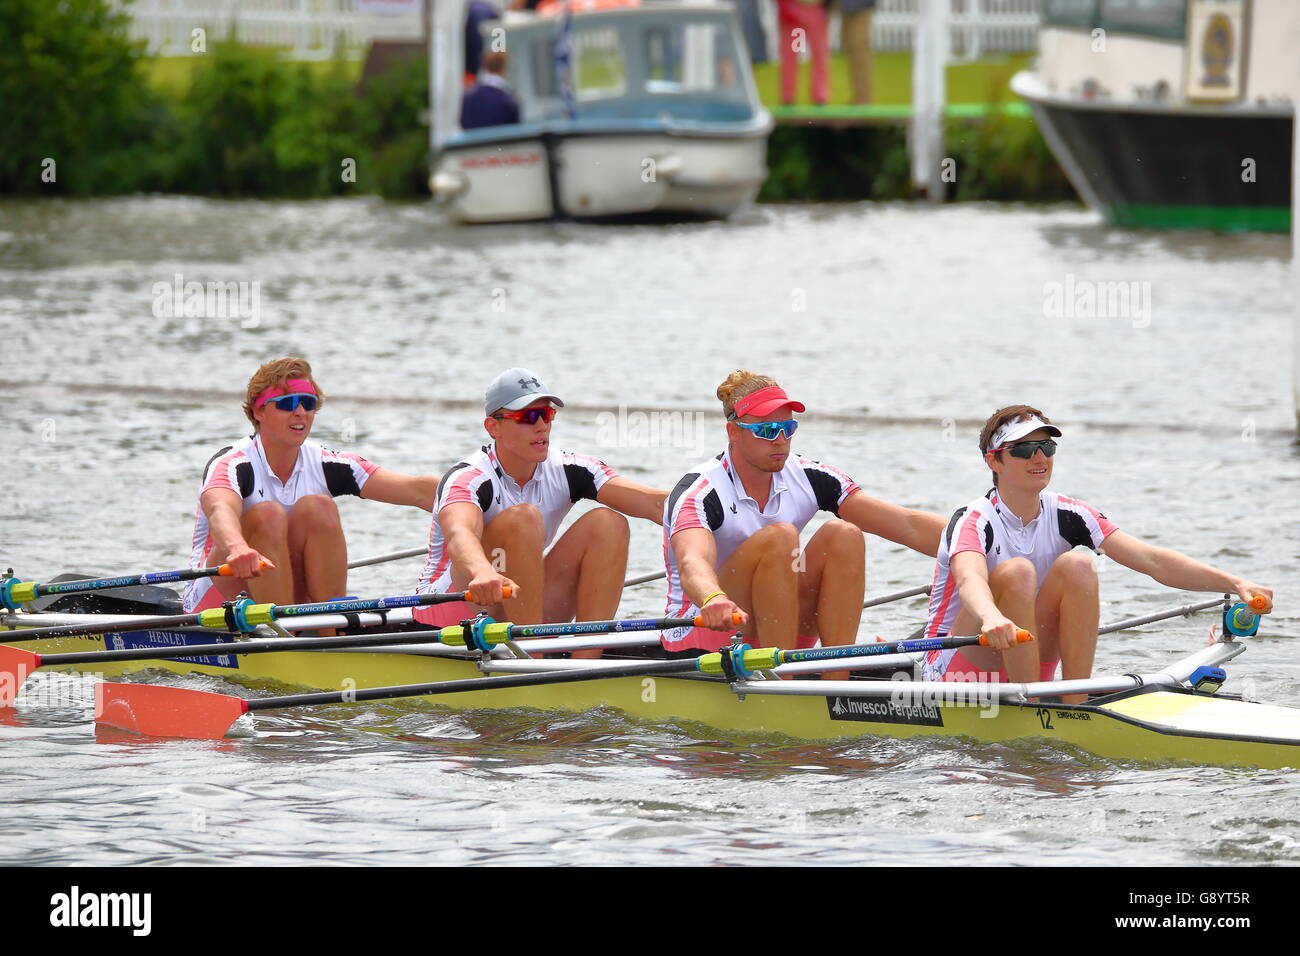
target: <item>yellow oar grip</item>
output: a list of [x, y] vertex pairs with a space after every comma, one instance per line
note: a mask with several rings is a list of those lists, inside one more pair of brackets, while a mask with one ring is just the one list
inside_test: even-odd
[[12, 586], [10, 592], [10, 598], [15, 605], [22, 604], [36, 600], [36, 593], [37, 582], [15, 582]]

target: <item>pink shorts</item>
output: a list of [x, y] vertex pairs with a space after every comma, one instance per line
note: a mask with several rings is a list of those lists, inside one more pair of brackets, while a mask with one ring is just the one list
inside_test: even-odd
[[463, 620], [475, 618], [477, 611], [477, 607], [463, 601], [456, 601], [413, 608], [413, 619], [419, 623], [429, 626], [438, 628], [457, 625]]
[[[1004, 668], [994, 672], [982, 670], [973, 664], [959, 649], [947, 651], [932, 651], [927, 654], [924, 679], [946, 681], [963, 681], [1008, 682], [1009, 678]], [[1048, 661], [1040, 661], [1039, 674], [1039, 681], [1054, 681], [1060, 659]]]

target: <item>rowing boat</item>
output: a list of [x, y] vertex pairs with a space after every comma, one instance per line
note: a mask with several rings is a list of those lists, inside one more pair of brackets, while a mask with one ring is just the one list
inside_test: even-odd
[[[516, 708], [581, 712], [608, 706], [649, 722], [695, 722], [722, 730], [820, 740], [859, 737], [963, 737], [992, 742], [1034, 740], [1112, 758], [1275, 768], [1300, 766], [1300, 709], [1259, 703], [1217, 692], [1217, 681], [1200, 682], [1198, 676], [1238, 656], [1247, 645], [1228, 636], [1157, 672], [1031, 684], [941, 684], [918, 681], [811, 681], [772, 679], [812, 668], [798, 663], [730, 682], [723, 678], [643, 676], [450, 693], [439, 697], [435, 704], [459, 709]], [[292, 651], [251, 655], [217, 654], [199, 657], [62, 667], [116, 677], [149, 669], [178, 674], [201, 674], [263, 689], [271, 685], [330, 690], [458, 680], [489, 675], [582, 668], [597, 674], [610, 663], [518, 657], [506, 646], [485, 654], [435, 643], [348, 650]], [[238, 641], [243, 637], [169, 628], [143, 628], [126, 632], [35, 640], [22, 645], [40, 654], [146, 647], [169, 648]], [[15, 628], [93, 623], [103, 627], [122, 620], [121, 615], [15, 613], [0, 618], [0, 625]], [[533, 654], [593, 645], [589, 638], [518, 641]], [[409, 610], [352, 616], [360, 625], [400, 625], [409, 621]], [[284, 625], [293, 630], [343, 625], [340, 616], [319, 615]], [[1088, 703], [1070, 706], [1043, 699], [1065, 693], [1089, 693]], [[644, 645], [644, 637], [602, 639], [602, 646]], [[911, 665], [911, 656], [892, 655], [876, 664]]]

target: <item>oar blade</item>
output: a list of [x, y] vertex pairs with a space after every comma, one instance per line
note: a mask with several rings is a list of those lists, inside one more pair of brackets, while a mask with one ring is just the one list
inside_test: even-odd
[[40, 656], [23, 649], [0, 644], [0, 707], [12, 707], [17, 696], [26, 680], [40, 665]]
[[242, 698], [161, 685], [104, 682], [100, 687], [100, 697], [96, 711], [96, 722], [150, 736], [204, 739], [222, 739], [234, 723], [247, 709], [247, 702]]

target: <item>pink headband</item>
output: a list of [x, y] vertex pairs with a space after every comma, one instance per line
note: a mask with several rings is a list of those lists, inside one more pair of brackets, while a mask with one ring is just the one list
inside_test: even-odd
[[289, 379], [282, 385], [274, 385], [267, 388], [258, 395], [254, 402], [254, 407], [260, 407], [276, 397], [292, 394], [300, 394], [317, 395], [316, 391], [311, 381], [303, 379]]
[[729, 417], [735, 419], [751, 413], [760, 415], [768, 413], [784, 405], [790, 405], [794, 411], [801, 412], [806, 411], [803, 403], [790, 399], [781, 386], [768, 386], [743, 397], [736, 402]]

